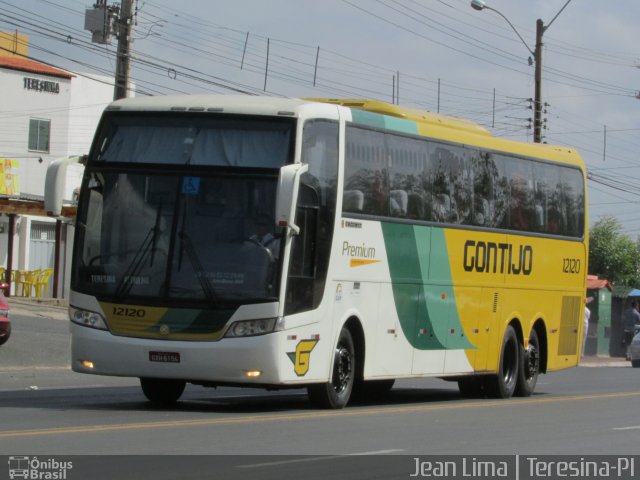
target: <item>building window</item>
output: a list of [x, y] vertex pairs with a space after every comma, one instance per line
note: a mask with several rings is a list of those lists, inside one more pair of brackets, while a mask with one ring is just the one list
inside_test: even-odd
[[29, 126], [28, 149], [32, 151], [49, 152], [50, 148], [50, 120], [40, 119], [30, 119]]

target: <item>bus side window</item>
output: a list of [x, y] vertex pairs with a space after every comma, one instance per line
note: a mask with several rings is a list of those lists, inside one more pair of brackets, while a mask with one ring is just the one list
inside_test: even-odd
[[584, 230], [584, 195], [583, 178], [581, 173], [578, 169], [562, 168], [561, 173], [561, 189], [562, 195], [561, 199], [562, 205], [562, 216], [565, 221], [565, 227], [563, 234], [574, 237], [582, 237]]
[[536, 231], [540, 233], [557, 234], [561, 234], [560, 201], [560, 166], [544, 163], [534, 163], [535, 192], [534, 197], [536, 221]]
[[356, 212], [342, 208], [347, 211], [378, 216], [387, 216], [389, 211], [389, 185], [386, 152], [384, 137], [368, 129], [348, 125], [347, 130], [344, 191], [360, 191], [363, 195], [362, 208]]
[[533, 174], [531, 164], [517, 159], [511, 159], [507, 164], [507, 172], [509, 173], [510, 201], [510, 229], [523, 231], [534, 230], [533, 181], [532, 182]]

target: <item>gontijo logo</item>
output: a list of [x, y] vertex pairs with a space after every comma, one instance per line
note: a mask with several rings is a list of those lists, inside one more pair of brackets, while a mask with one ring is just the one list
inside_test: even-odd
[[465, 271], [469, 272], [488, 273], [496, 273], [514, 275], [530, 275], [533, 268], [533, 247], [530, 245], [522, 245], [516, 246], [509, 243], [501, 243], [467, 240], [464, 246], [463, 266]]
[[376, 249], [373, 247], [369, 247], [364, 243], [357, 245], [352, 244], [347, 241], [343, 241], [342, 254], [344, 256], [350, 257], [350, 267], [357, 267], [377, 263], [381, 261], [376, 259]]
[[301, 340], [296, 347], [296, 351], [287, 353], [288, 356], [294, 365], [294, 370], [297, 376], [302, 376], [306, 375], [309, 369], [311, 352], [319, 341], [315, 339], [309, 339], [307, 340]]

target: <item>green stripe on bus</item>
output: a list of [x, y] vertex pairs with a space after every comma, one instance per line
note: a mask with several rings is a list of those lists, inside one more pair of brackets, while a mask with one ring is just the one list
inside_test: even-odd
[[169, 309], [156, 325], [151, 327], [151, 331], [155, 332], [159, 331], [162, 325], [166, 325], [169, 329], [171, 333], [192, 334], [209, 334], [217, 332], [224, 328], [228, 321], [237, 309], [210, 310], [190, 309]]
[[390, 130], [417, 135], [418, 133], [417, 125], [415, 121], [408, 120], [356, 109], [351, 109], [353, 122], [377, 128]]
[[385, 127], [390, 130], [394, 130], [399, 132], [417, 135], [418, 131], [416, 122], [414, 121], [393, 117], [388, 116], [384, 116]]
[[374, 113], [356, 109], [351, 109], [352, 117], [353, 122], [356, 123], [378, 128], [383, 129], [385, 128], [384, 116], [379, 114]]
[[[464, 334], [457, 311], [450, 272], [447, 261], [442, 263], [447, 265], [446, 271], [437, 272], [434, 276], [440, 280], [446, 277], [444, 285], [432, 285], [427, 283], [430, 275], [430, 257], [448, 259], [443, 229], [382, 222], [382, 228], [390, 271], [395, 306], [402, 330], [409, 343], [415, 348], [423, 350], [454, 349], [465, 349], [474, 348]], [[435, 237], [435, 242], [431, 245], [430, 237]], [[433, 252], [434, 244], [438, 251]], [[419, 249], [418, 244], [426, 248]]]

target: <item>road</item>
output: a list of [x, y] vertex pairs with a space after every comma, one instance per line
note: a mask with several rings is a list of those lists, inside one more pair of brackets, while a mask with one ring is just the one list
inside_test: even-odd
[[[188, 386], [181, 402], [173, 408], [150, 407], [140, 391], [137, 380], [75, 374], [68, 369], [68, 327], [63, 309], [53, 317], [33, 309], [14, 308], [12, 339], [0, 349], [0, 455], [218, 455], [188, 462], [202, 462], [202, 469], [215, 458], [217, 466], [231, 462], [233, 469], [270, 465], [278, 458], [277, 471], [308, 467], [319, 473], [315, 458], [335, 459], [338, 454], [393, 454], [410, 469], [414, 455], [465, 455], [601, 454], [630, 455], [636, 453], [640, 419], [636, 413], [640, 399], [639, 370], [628, 366], [582, 367], [541, 376], [533, 397], [502, 400], [461, 398], [455, 384], [436, 379], [401, 380], [387, 397], [369, 402], [361, 402], [338, 411], [313, 410], [303, 390], [268, 392], [260, 390]], [[167, 456], [144, 465], [160, 478], [186, 478], [178, 456], [167, 466]], [[374, 476], [390, 468], [371, 464], [367, 468], [347, 466], [356, 479], [363, 470]], [[88, 461], [108, 478], [105, 457], [85, 457]], [[311, 455], [283, 463], [282, 455]], [[273, 455], [277, 457], [227, 457], [231, 455]], [[124, 460], [129, 472], [136, 473], [132, 460]]]

